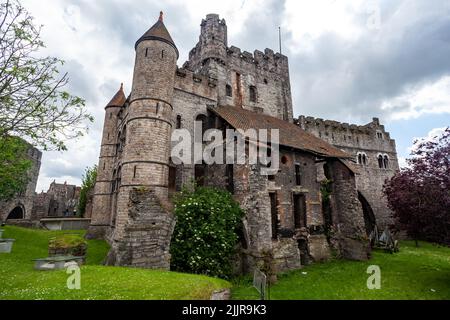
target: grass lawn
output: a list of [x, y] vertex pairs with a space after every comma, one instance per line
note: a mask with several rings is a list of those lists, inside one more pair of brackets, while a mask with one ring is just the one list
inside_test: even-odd
[[16, 239], [11, 254], [0, 254], [0, 300], [11, 299], [148, 299], [208, 299], [214, 290], [230, 287], [230, 283], [223, 280], [204, 276], [164, 271], [121, 267], [109, 267], [101, 265], [109, 248], [105, 241], [99, 240], [89, 240], [86, 265], [81, 267], [81, 290], [68, 290], [66, 284], [68, 276], [64, 270], [52, 271], [39, 271], [33, 270], [33, 259], [47, 257], [49, 239], [59, 234], [70, 233], [84, 234], [85, 231], [48, 231], [6, 226], [3, 238], [11, 238]]
[[[450, 299], [450, 248], [437, 246], [429, 243], [421, 242], [420, 247], [416, 248], [413, 242], [405, 241], [400, 244], [400, 252], [392, 255], [381, 251], [374, 251], [371, 260], [367, 262], [361, 262], [337, 260], [326, 263], [310, 265], [299, 270], [286, 273], [278, 277], [279, 282], [270, 288], [270, 299], [396, 299]], [[235, 282], [235, 286], [232, 290], [232, 299], [258, 299], [258, 294], [251, 284], [251, 278], [247, 277]], [[381, 270], [381, 289], [368, 290], [366, 284], [369, 276], [366, 272], [369, 265], [378, 265]]]

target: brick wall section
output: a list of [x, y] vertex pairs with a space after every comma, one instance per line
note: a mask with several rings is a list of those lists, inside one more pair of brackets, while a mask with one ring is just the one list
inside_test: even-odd
[[343, 164], [338, 160], [331, 160], [327, 162], [332, 182], [332, 193], [330, 198], [332, 215], [333, 228], [334, 232], [332, 236], [332, 242], [335, 248], [340, 252], [341, 256], [347, 259], [358, 260], [367, 260], [369, 256], [370, 248], [364, 225], [364, 219], [361, 204], [358, 199], [354, 174]]
[[124, 234], [115, 242], [111, 252], [109, 253], [107, 264], [112, 265], [129, 266], [158, 269], [164, 269], [168, 270], [170, 267], [170, 242], [175, 224], [175, 220], [166, 203], [162, 203], [153, 190], [141, 187], [131, 189], [127, 200], [128, 214], [124, 222]]

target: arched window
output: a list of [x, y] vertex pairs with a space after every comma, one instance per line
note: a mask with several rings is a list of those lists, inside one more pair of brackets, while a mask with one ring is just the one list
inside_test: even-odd
[[383, 160], [383, 164], [385, 169], [388, 169], [389, 167], [389, 159], [387, 155], [384, 155]]
[[382, 155], [378, 155], [378, 162], [379, 168], [383, 168], [384, 166], [383, 160], [383, 156]]
[[226, 96], [231, 97], [232, 97], [232, 88], [231, 86], [227, 84], [226, 87]]
[[251, 102], [256, 102], [257, 98], [257, 96], [256, 87], [254, 86], [250, 86], [249, 89], [249, 98]]
[[361, 153], [358, 153], [358, 157], [357, 162], [358, 160], [358, 164], [362, 164], [362, 157]]
[[363, 154], [362, 159], [362, 163], [365, 165], [367, 165], [367, 158], [366, 154]]

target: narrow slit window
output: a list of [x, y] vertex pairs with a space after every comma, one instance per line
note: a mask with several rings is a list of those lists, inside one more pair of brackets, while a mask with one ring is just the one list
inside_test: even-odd
[[294, 208], [294, 220], [295, 228], [299, 228], [306, 227], [306, 202], [305, 195], [303, 194], [294, 194], [293, 196]]
[[272, 235], [272, 239], [277, 239], [278, 237], [278, 215], [277, 204], [276, 193], [269, 193], [270, 198], [271, 212]]
[[295, 167], [295, 171], [296, 185], [300, 186], [302, 184], [301, 169], [300, 165], [298, 164], [296, 164]]
[[227, 83], [226, 88], [226, 96], [231, 97], [232, 97], [232, 89], [231, 85], [228, 85]]
[[249, 94], [250, 98], [249, 96], [251, 102], [256, 102], [257, 98], [256, 87], [254, 86], [250, 86], [249, 89]]
[[134, 166], [133, 173], [133, 178], [136, 178], [137, 170], [137, 166]]

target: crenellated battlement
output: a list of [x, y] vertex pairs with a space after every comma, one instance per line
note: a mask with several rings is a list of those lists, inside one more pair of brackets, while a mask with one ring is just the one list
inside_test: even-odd
[[332, 120], [323, 120], [325, 119], [302, 115], [295, 119], [294, 118], [294, 123], [298, 125], [303, 129], [333, 144], [337, 144], [345, 146], [369, 146], [375, 142], [383, 141], [388, 142], [384, 150], [391, 149], [395, 151], [395, 140], [390, 138], [390, 133], [386, 131], [384, 125], [381, 125], [378, 118], [374, 118], [371, 122], [365, 125], [359, 125], [339, 122]]
[[218, 80], [214, 78], [210, 75], [205, 75], [198, 72], [195, 72], [185, 67], [181, 68], [177, 68], [176, 72], [175, 83], [175, 89], [176, 89], [188, 92], [211, 99], [215, 99], [216, 95], [215, 89], [217, 85]]

